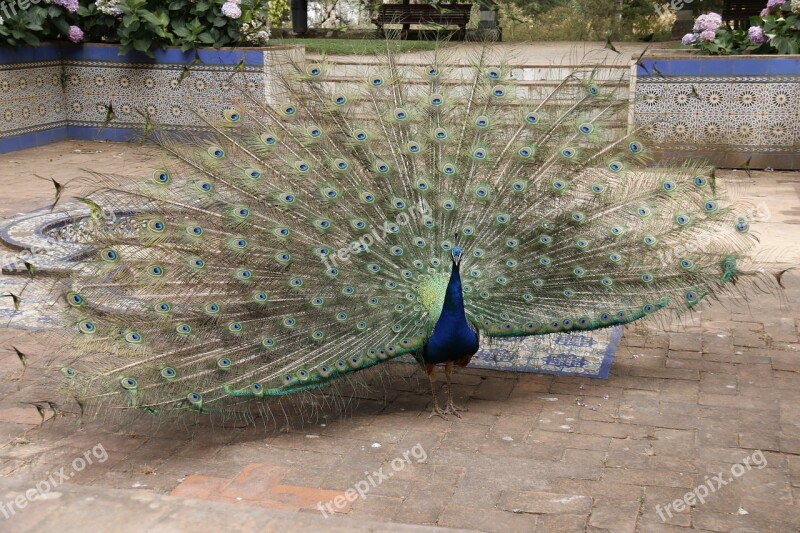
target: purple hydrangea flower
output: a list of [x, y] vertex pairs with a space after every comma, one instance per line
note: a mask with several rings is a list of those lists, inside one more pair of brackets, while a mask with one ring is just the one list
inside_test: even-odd
[[751, 42], [755, 44], [763, 44], [768, 40], [761, 27], [757, 26], [751, 26], [748, 31], [748, 37]]
[[710, 42], [714, 40], [717, 33], [713, 30], [706, 30], [699, 33], [698, 38], [702, 41], [706, 42]]
[[68, 12], [73, 13], [77, 11], [79, 6], [78, 4], [78, 0], [53, 0], [53, 4], [59, 5], [65, 8]]
[[718, 14], [713, 12], [701, 15], [696, 19], [693, 30], [694, 32], [715, 31], [722, 25], [722, 17]]
[[766, 7], [767, 9], [771, 10], [773, 7], [782, 5], [784, 4], [786, 0], [768, 0]]
[[682, 45], [687, 46], [692, 44], [695, 43], [696, 39], [696, 34], [692, 33], [686, 33], [688, 34], [684, 35], [681, 41]]
[[768, 8], [764, 8], [759, 14], [759, 16], [764, 17], [769, 15], [770, 9]]
[[238, 19], [242, 13], [240, 8], [235, 2], [229, 1], [222, 5], [221, 11], [223, 15], [229, 18], [234, 19]]
[[77, 43], [81, 41], [84, 37], [84, 32], [77, 26], [73, 25], [69, 27], [68, 37], [72, 42]]

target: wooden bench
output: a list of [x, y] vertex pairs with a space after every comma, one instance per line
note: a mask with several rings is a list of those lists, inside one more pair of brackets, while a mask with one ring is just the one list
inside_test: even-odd
[[749, 28], [749, 20], [751, 16], [758, 15], [767, 3], [760, 0], [725, 0], [723, 5], [722, 16], [723, 20], [727, 22], [729, 21], [733, 23], [734, 28]]
[[384, 25], [393, 24], [403, 25], [406, 30], [410, 24], [424, 25], [457, 26], [463, 30], [469, 22], [472, 4], [442, 4], [438, 5], [422, 4], [381, 4], [377, 15], [372, 21], [382, 33]]

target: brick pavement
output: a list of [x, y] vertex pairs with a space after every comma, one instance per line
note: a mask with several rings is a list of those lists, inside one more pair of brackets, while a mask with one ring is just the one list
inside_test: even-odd
[[[41, 423], [37, 411], [23, 402], [38, 399], [33, 375], [18, 389], [19, 361], [9, 351], [0, 360], [0, 500], [4, 503], [63, 467], [71, 472], [73, 460], [100, 443], [109, 457], [73, 474], [56, 496], [33, 502], [15, 517], [14, 531], [78, 524], [84, 514], [145, 520], [133, 524], [165, 529], [226, 523], [229, 529], [266, 528], [315, 529], [322, 523], [344, 528], [368, 528], [372, 521], [496, 531], [606, 531], [679, 532], [691, 529], [706, 531], [797, 531], [800, 520], [800, 411], [796, 394], [800, 386], [800, 273], [788, 273], [783, 308], [774, 296], [755, 294], [745, 302], [727, 296], [676, 323], [634, 325], [627, 327], [608, 381], [466, 369], [456, 374], [455, 394], [469, 409], [461, 420], [428, 419], [429, 399], [426, 382], [401, 379], [413, 366], [398, 365], [389, 387], [364, 396], [341, 416], [325, 409], [307, 425], [254, 427], [222, 427], [205, 421], [165, 427], [145, 416], [132, 420], [102, 419], [78, 425], [70, 418]], [[0, 215], [46, 204], [48, 184], [25, 177], [33, 173], [77, 176], [79, 168], [144, 170], [154, 156], [149, 150], [125, 145], [85, 143], [62, 143], [41, 149], [0, 155], [0, 183], [15, 182], [0, 196]], [[749, 198], [769, 204], [770, 219], [761, 224], [765, 245], [800, 243], [800, 175], [785, 173], [754, 173]], [[360, 499], [342, 506], [331, 519], [322, 519], [316, 503], [331, 502], [381, 468], [393, 474]], [[767, 466], [753, 467], [690, 507], [672, 503], [720, 472], [729, 478], [760, 451]], [[395, 472], [391, 462], [418, 444], [428, 457], [423, 463], [413, 459]], [[35, 342], [24, 333], [0, 330], [0, 345]], [[719, 173], [730, 181], [750, 182], [743, 173]], [[798, 250], [786, 250], [782, 256], [798, 258]]]

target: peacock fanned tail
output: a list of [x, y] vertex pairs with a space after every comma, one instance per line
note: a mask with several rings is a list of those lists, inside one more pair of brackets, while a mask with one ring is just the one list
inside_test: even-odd
[[423, 347], [441, 311], [454, 246], [461, 247], [464, 303], [468, 320], [487, 337], [520, 336], [597, 329], [644, 318], [664, 308], [686, 311], [739, 276], [739, 264], [754, 244], [746, 219], [726, 202], [709, 166], [697, 163], [661, 164], [651, 162], [637, 132], [627, 136], [616, 123], [626, 102], [610, 85], [598, 82], [598, 68], [579, 67], [535, 100], [517, 85], [509, 65], [487, 63], [485, 50], [469, 65], [449, 66], [438, 49], [420, 66], [401, 65], [391, 52], [352, 79], [333, 82], [327, 63], [291, 64], [279, 80], [285, 97], [269, 104], [247, 87], [220, 119], [208, 119], [208, 132], [192, 135], [151, 134], [166, 154], [163, 166], [125, 186], [119, 176], [95, 176], [94, 206], [122, 214], [125, 223], [92, 232], [93, 249], [59, 291], [65, 302], [65, 341], [56, 351], [63, 383], [80, 402], [155, 410], [210, 410], [254, 398], [265, 398], [312, 390]]

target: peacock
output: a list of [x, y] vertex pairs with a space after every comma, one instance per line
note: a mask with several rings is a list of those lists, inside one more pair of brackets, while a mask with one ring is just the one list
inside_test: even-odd
[[[465, 366], [486, 340], [608, 328], [663, 313], [686, 311], [742, 279], [755, 241], [741, 207], [728, 203], [708, 164], [692, 161], [656, 161], [648, 149], [647, 128], [629, 129], [619, 120], [629, 104], [615, 86], [600, 80], [598, 67], [577, 66], [534, 98], [519, 85], [511, 66], [486, 46], [465, 64], [449, 62], [440, 47], [416, 65], [401, 64], [389, 45], [386, 55], [344, 81], [335, 79], [329, 61], [287, 63], [269, 100], [242, 82], [236, 97], [220, 114], [196, 112], [206, 125], [202, 131], [171, 133], [149, 124], [148, 138], [163, 150], [163, 161], [148, 176], [90, 175], [91, 193], [80, 197], [95, 218], [101, 211], [118, 214], [115, 223], [91, 228], [88, 248], [70, 275], [31, 281], [46, 284], [58, 295], [60, 327], [51, 341], [52, 371], [68, 396], [82, 405], [162, 412], [218, 413], [240, 405], [320, 389], [409, 353], [428, 372], [432, 392], [431, 416], [460, 416], [449, 387], [454, 366]], [[444, 364], [448, 398], [442, 408], [437, 398], [436, 367]]]

